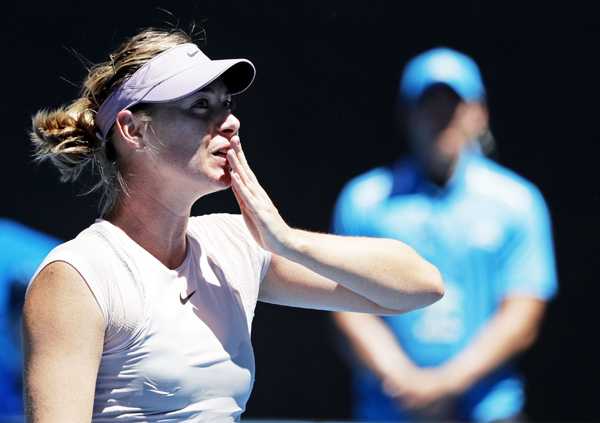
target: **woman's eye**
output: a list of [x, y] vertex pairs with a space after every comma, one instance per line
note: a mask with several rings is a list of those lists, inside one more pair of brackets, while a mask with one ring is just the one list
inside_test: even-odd
[[233, 100], [226, 100], [222, 102], [223, 106], [231, 111], [232, 110], [235, 108], [235, 102], [234, 104]]
[[201, 99], [194, 103], [193, 107], [198, 108], [207, 108], [209, 107], [209, 103], [207, 99]]

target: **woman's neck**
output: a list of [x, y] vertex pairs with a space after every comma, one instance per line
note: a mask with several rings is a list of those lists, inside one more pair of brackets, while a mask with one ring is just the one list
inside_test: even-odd
[[176, 213], [170, 208], [156, 200], [143, 203], [138, 199], [134, 200], [125, 194], [104, 218], [121, 229], [133, 240], [157, 259], [169, 269], [176, 269], [184, 262], [187, 252], [186, 233], [191, 207], [184, 213]]

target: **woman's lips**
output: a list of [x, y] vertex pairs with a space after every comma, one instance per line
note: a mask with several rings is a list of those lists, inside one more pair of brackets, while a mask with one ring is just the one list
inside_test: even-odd
[[228, 162], [227, 157], [227, 150], [220, 150], [213, 153], [213, 156], [217, 158], [217, 160], [218, 160], [223, 163], [227, 163]]

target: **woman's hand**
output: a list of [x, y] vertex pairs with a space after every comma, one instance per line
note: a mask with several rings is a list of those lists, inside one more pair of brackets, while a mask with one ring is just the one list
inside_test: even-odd
[[[395, 314], [426, 306], [440, 299], [443, 294], [443, 284], [438, 270], [420, 257], [413, 249], [399, 241], [389, 239], [358, 237], [346, 237], [305, 231], [290, 228], [284, 221], [249, 167], [236, 135], [231, 139], [232, 148], [226, 153], [231, 169], [231, 184], [246, 224], [253, 237], [261, 247], [277, 256], [301, 266], [291, 266], [278, 259], [272, 260], [270, 271], [261, 287], [261, 300], [282, 304], [335, 310], [375, 312], [379, 314]], [[312, 278], [306, 273], [307, 269], [325, 278]], [[350, 297], [346, 290], [353, 293]]]
[[282, 254], [288, 247], [294, 231], [287, 225], [265, 191], [260, 185], [247, 162], [239, 140], [239, 136], [234, 136], [231, 143], [233, 148], [229, 150], [227, 156], [231, 169], [232, 189], [239, 205], [246, 224], [256, 242], [264, 249], [277, 254]]

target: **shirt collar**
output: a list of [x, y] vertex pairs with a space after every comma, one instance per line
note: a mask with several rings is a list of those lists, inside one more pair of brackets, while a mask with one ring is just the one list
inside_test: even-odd
[[[480, 150], [476, 147], [466, 147], [461, 152], [451, 176], [444, 186], [440, 186], [428, 178], [412, 155], [398, 163], [396, 167], [402, 167], [409, 171], [394, 172], [397, 178], [406, 178], [409, 173], [411, 178], [409, 183], [412, 187], [412, 192], [417, 193], [422, 193], [434, 197], [441, 197], [446, 196], [465, 183], [466, 171], [468, 166], [471, 161], [482, 154]], [[403, 184], [406, 184], [406, 179]]]

